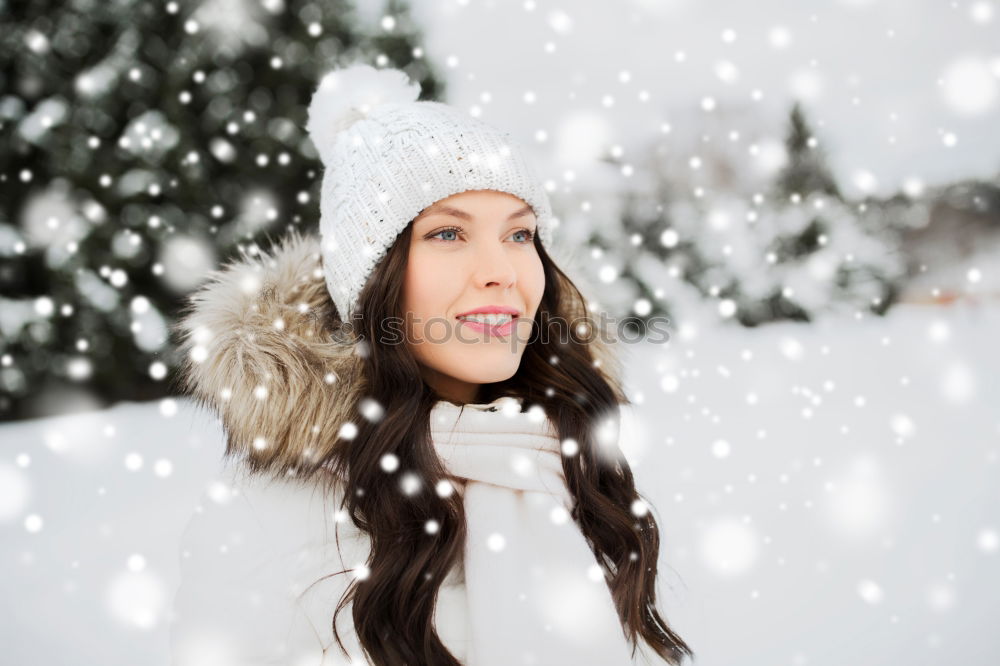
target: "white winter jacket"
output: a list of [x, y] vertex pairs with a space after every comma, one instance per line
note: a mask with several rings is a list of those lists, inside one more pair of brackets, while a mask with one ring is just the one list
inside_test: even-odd
[[[344, 656], [334, 639], [332, 620], [335, 608], [355, 574], [347, 571], [364, 564], [369, 552], [368, 538], [337, 510], [343, 495], [325, 498], [317, 486], [307, 487], [293, 480], [267, 481], [238, 472], [226, 472], [202, 497], [182, 535], [179, 547], [181, 582], [174, 601], [170, 633], [173, 666], [331, 666], [360, 666], [366, 664], [354, 632], [350, 605], [346, 605], [338, 617], [338, 632], [353, 661]], [[470, 626], [464, 571], [461, 561], [443, 581], [433, 619], [442, 642], [461, 663], [469, 665]], [[621, 665], [662, 663], [641, 642], [634, 660], [617, 661]], [[579, 661], [579, 656], [548, 665], [616, 666], [616, 662]]]

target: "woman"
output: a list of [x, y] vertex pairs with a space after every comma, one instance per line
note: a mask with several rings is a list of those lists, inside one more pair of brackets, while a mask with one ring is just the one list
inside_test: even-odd
[[250, 255], [219, 273], [195, 295], [181, 328], [187, 350], [186, 387], [220, 414], [227, 433], [226, 458], [236, 464], [230, 482], [210, 491], [186, 529], [181, 550], [182, 584], [175, 601], [172, 641], [175, 664], [581, 665], [678, 663], [692, 652], [656, 611], [658, 526], [640, 496], [615, 438], [624, 398], [617, 365], [589, 318], [584, 298], [549, 256], [553, 221], [545, 191], [510, 136], [441, 103], [422, 101], [402, 72], [359, 65], [325, 76], [309, 108], [309, 133], [326, 167], [321, 196], [320, 240], [292, 235], [270, 254]]

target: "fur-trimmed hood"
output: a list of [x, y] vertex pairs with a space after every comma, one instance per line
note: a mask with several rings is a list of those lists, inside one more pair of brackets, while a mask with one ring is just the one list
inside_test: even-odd
[[[316, 460], [337, 440], [342, 426], [350, 421], [365, 390], [361, 341], [356, 336], [337, 329], [333, 303], [323, 277], [319, 240], [316, 236], [292, 234], [275, 244], [269, 252], [245, 252], [241, 258], [212, 274], [207, 282], [190, 297], [188, 308], [177, 325], [183, 357], [180, 379], [183, 390], [219, 413], [227, 434], [226, 457], [244, 458], [250, 472], [287, 473]], [[620, 387], [620, 365], [603, 342], [596, 338], [590, 343], [605, 378]]]

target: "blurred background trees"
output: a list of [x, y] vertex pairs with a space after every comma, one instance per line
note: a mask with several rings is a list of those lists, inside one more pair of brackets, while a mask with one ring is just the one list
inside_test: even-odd
[[420, 33], [395, 1], [394, 30], [364, 31], [350, 2], [88, 2], [18, 2], [5, 8], [0, 36], [0, 273], [2, 353], [0, 372], [0, 416], [16, 418], [125, 399], [141, 399], [164, 394], [175, 363], [168, 330], [186, 295], [216, 266], [253, 244], [292, 228], [312, 229], [317, 221], [321, 163], [304, 129], [308, 102], [321, 74], [335, 65], [358, 60], [405, 69], [423, 88], [421, 100], [441, 97], [444, 86], [419, 51]]
[[[389, 0], [376, 26], [361, 21], [352, 2], [206, 0], [153, 2], [37, 1], [0, 6], [0, 418], [7, 420], [95, 407], [123, 399], [145, 399], [167, 394], [177, 360], [169, 331], [187, 295], [215, 268], [241, 251], [254, 252], [290, 229], [316, 229], [321, 163], [304, 130], [308, 101], [323, 71], [355, 61], [405, 69], [422, 87], [421, 99], [449, 101], [438, 66], [425, 57], [421, 31], [403, 1]], [[612, 150], [605, 159], [608, 171], [629, 170], [631, 186], [622, 189], [593, 182], [552, 193], [562, 242], [571, 246], [601, 308], [643, 333], [653, 317], [754, 326], [787, 319], [807, 321], [828, 312], [883, 314], [914, 285], [940, 298], [927, 269], [943, 255], [966, 258], [1000, 245], [1000, 188], [997, 180], [965, 182], [877, 199], [847, 200], [828, 167], [822, 134], [796, 103], [785, 117], [782, 146], [769, 145], [742, 109], [719, 109], [708, 118], [698, 145], [687, 151], [651, 141], [643, 159], [627, 164]], [[774, 168], [765, 173], [747, 168], [746, 142], [767, 155]]]

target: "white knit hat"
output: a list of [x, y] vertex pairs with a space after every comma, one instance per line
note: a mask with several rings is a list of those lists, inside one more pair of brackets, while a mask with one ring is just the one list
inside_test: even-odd
[[328, 72], [322, 79], [309, 105], [307, 130], [325, 166], [321, 189], [320, 226], [325, 281], [341, 318], [346, 321], [353, 315], [358, 297], [369, 275], [400, 233], [426, 206], [463, 191], [489, 189], [516, 195], [534, 209], [540, 241], [549, 250], [554, 222], [548, 197], [530, 163], [510, 135], [449, 105], [431, 101], [417, 101], [421, 88], [399, 69], [378, 69], [360, 64]]

